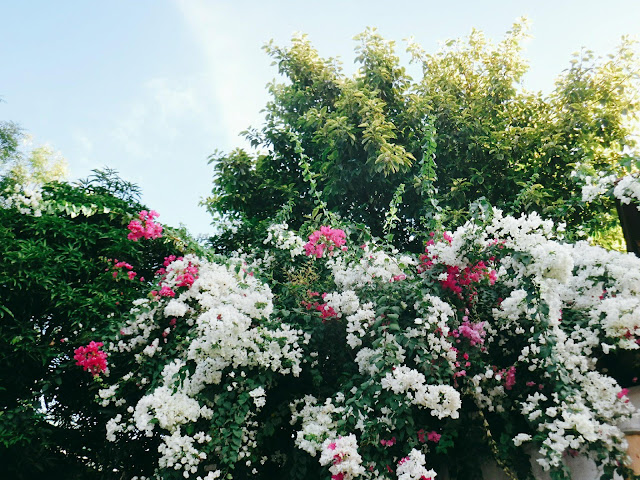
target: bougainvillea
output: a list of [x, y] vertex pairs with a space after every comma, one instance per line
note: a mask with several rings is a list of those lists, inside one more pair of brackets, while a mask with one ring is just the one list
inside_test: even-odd
[[605, 195], [615, 198], [624, 204], [628, 204], [632, 202], [637, 205], [640, 211], [640, 181], [637, 172], [622, 176], [618, 176], [614, 174], [607, 175], [606, 172], [599, 172], [597, 177], [583, 176], [574, 171], [574, 175], [582, 185], [582, 202], [592, 202], [598, 198]]
[[309, 237], [309, 241], [304, 246], [305, 251], [308, 256], [314, 256], [321, 259], [327, 251], [330, 257], [336, 247], [343, 247], [346, 241], [345, 238], [345, 232], [340, 229], [335, 229], [325, 226], [321, 226], [319, 230], [314, 231]]
[[451, 474], [479, 478], [478, 459], [492, 457], [514, 478], [531, 478], [530, 452], [537, 451], [537, 463], [558, 478], [571, 478], [563, 456], [580, 453], [592, 457], [605, 475], [630, 475], [624, 436], [616, 424], [634, 414], [634, 408], [617, 382], [596, 369], [596, 358], [617, 349], [640, 349], [640, 259], [585, 244], [565, 244], [557, 237], [552, 224], [535, 215], [512, 218], [496, 210], [452, 232], [434, 234], [423, 256], [406, 255], [384, 247], [349, 225], [314, 229], [305, 248], [303, 239], [284, 224], [273, 225], [264, 244], [228, 258], [168, 257], [148, 297], [138, 300], [109, 350], [113, 360], [99, 401], [114, 412], [107, 426], [106, 438], [123, 446], [149, 438], [157, 459], [151, 470], [140, 467], [139, 478], [262, 478], [401, 479], [433, 479], [446, 468]]
[[160, 215], [154, 210], [149, 211], [143, 210], [138, 213], [139, 220], [133, 220], [129, 223], [128, 228], [130, 232], [127, 238], [134, 241], [137, 241], [142, 238], [149, 240], [159, 238], [162, 236], [163, 226], [153, 220]]
[[82, 366], [84, 370], [91, 372], [95, 377], [107, 371], [107, 354], [99, 349], [105, 344], [99, 342], [91, 341], [88, 345], [79, 347], [74, 350], [74, 358], [76, 361], [76, 365]]

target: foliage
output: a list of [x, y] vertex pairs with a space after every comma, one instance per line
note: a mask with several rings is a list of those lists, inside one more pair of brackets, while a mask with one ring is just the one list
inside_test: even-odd
[[[265, 126], [247, 131], [246, 136], [261, 153], [253, 155], [241, 150], [211, 156], [215, 171], [213, 194], [206, 202], [212, 214], [240, 219], [241, 226], [212, 240], [216, 247], [239, 245], [251, 238], [260, 238], [268, 221], [284, 206], [291, 206], [293, 227], [299, 227], [303, 217], [317, 205], [308, 192], [311, 180], [327, 207], [352, 222], [368, 224], [376, 235], [393, 234], [395, 245], [419, 249], [422, 232], [437, 224], [457, 226], [469, 218], [469, 204], [481, 197], [512, 214], [535, 211], [558, 222], [567, 222], [567, 235], [603, 238], [618, 226], [614, 205], [610, 200], [586, 203], [581, 200], [581, 184], [570, 173], [583, 168], [619, 174], [638, 155], [631, 130], [638, 117], [638, 66], [631, 43], [625, 38], [616, 52], [604, 60], [583, 49], [559, 77], [550, 95], [524, 91], [520, 85], [528, 66], [520, 55], [527, 22], [517, 22], [498, 45], [493, 45], [475, 29], [467, 39], [449, 41], [438, 54], [428, 54], [412, 42], [408, 48], [414, 63], [422, 67], [422, 77], [413, 81], [395, 53], [393, 42], [385, 41], [372, 29], [357, 36], [356, 61], [360, 67], [353, 77], [346, 76], [337, 60], [321, 58], [305, 36], [295, 37], [288, 49], [269, 44], [266, 49], [286, 82], [269, 84], [272, 99], [267, 105]], [[383, 215], [395, 201], [397, 222], [388, 223]]]
[[21, 134], [21, 130], [19, 126], [13, 122], [2, 121], [0, 124], [0, 161], [3, 163], [12, 156], [16, 154], [19, 144], [19, 139]]
[[[41, 187], [26, 187], [16, 184], [13, 178], [4, 178], [5, 188], [0, 199], [0, 242], [4, 249], [0, 262], [0, 354], [3, 359], [3, 368], [0, 374], [0, 460], [3, 472], [13, 478], [33, 478], [44, 473], [53, 478], [85, 478], [91, 470], [93, 476], [108, 476], [108, 472], [95, 470], [115, 453], [104, 442], [104, 415], [95, 406], [93, 400], [97, 387], [90, 374], [75, 366], [73, 360], [75, 348], [108, 335], [120, 322], [120, 316], [129, 309], [129, 303], [147, 289], [147, 281], [139, 281], [140, 277], [151, 279], [165, 255], [187, 247], [177, 239], [168, 237], [151, 243], [135, 243], [127, 240], [126, 225], [143, 206], [116, 197], [107, 191], [110, 183], [94, 181], [82, 188], [63, 183], [50, 183]], [[124, 275], [113, 278], [114, 259], [126, 260], [135, 265], [138, 276], [131, 281]], [[100, 174], [117, 181], [113, 172]], [[130, 198], [131, 192], [122, 191], [121, 197]]]
[[119, 177], [116, 171], [108, 167], [102, 169], [92, 170], [92, 175], [85, 179], [80, 179], [77, 183], [79, 187], [93, 194], [104, 194], [113, 196], [129, 203], [138, 203], [140, 200], [141, 191], [138, 186]]
[[[532, 478], [528, 454], [537, 450], [555, 480], [571, 478], [562, 458], [568, 453], [592, 456], [607, 475], [633, 476], [626, 464], [624, 436], [615, 425], [635, 411], [617, 381], [595, 370], [596, 359], [611, 351], [639, 349], [640, 259], [583, 244], [570, 245], [556, 239], [552, 223], [534, 215], [516, 219], [487, 208], [455, 232], [434, 232], [424, 255], [402, 254], [375, 241], [367, 231], [346, 223], [316, 229], [312, 222], [302, 226], [311, 239], [307, 244], [284, 224], [272, 224], [262, 246], [229, 258], [202, 259], [192, 255], [168, 260], [151, 293], [138, 300], [109, 349], [112, 361], [99, 401], [113, 412], [106, 435], [123, 449], [140, 444], [157, 454], [155, 459], [132, 457], [127, 474], [166, 479], [262, 478], [413, 479], [433, 477], [447, 467], [454, 478], [481, 478], [477, 458], [494, 458], [512, 478]], [[194, 276], [185, 283], [187, 270]]]
[[[65, 179], [67, 175], [67, 162], [59, 153], [54, 151], [50, 146], [44, 145], [33, 147], [30, 136], [24, 134], [23, 130], [15, 123], [3, 121], [0, 125], [0, 176], [5, 181], [9, 179], [20, 184], [36, 183], [40, 184], [52, 181], [59, 181]], [[25, 147], [30, 147], [26, 152]]]

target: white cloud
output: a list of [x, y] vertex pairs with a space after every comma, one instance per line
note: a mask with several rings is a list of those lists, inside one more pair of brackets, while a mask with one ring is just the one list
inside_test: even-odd
[[163, 120], [167, 121], [177, 117], [185, 117], [187, 114], [202, 114], [202, 103], [197, 102], [197, 91], [193, 86], [185, 85], [171, 85], [171, 82], [165, 78], [156, 78], [147, 82], [146, 87], [155, 103]]
[[145, 160], [155, 157], [167, 148], [169, 144], [184, 142], [189, 136], [214, 131], [218, 123], [214, 106], [207, 94], [210, 79], [205, 75], [176, 78], [154, 78], [145, 82], [138, 98], [126, 107], [111, 133], [111, 137], [122, 147], [129, 158]]
[[224, 124], [217, 129], [224, 129], [224, 143], [221, 147], [226, 150], [239, 146], [248, 147], [248, 142], [239, 137], [239, 133], [251, 126], [259, 126], [264, 118], [260, 112], [267, 102], [268, 97], [265, 85], [273, 71], [269, 69], [270, 61], [260, 48], [265, 41], [255, 29], [255, 25], [242, 22], [243, 15], [230, 4], [222, 2], [207, 2], [203, 0], [186, 1], [178, 0], [176, 3], [185, 20], [188, 29], [194, 36], [203, 54], [207, 75], [211, 80], [209, 94], [215, 101]]
[[74, 161], [70, 163], [70, 173], [73, 178], [77, 178], [84, 174], [84, 172], [94, 168], [92, 159], [91, 159], [94, 154], [94, 142], [83, 129], [75, 128], [71, 133], [71, 139], [73, 143], [73, 152], [75, 150]]
[[112, 135], [116, 143], [121, 146], [130, 157], [138, 159], [147, 158], [149, 154], [149, 150], [141, 139], [146, 121], [150, 117], [149, 112], [149, 108], [142, 101], [138, 101], [128, 107], [128, 110], [118, 122], [112, 133]]

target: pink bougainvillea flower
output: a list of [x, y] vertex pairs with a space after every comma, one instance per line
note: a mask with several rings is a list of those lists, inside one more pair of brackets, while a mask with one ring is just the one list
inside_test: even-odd
[[98, 376], [106, 371], [107, 367], [107, 354], [99, 349], [103, 346], [103, 342], [99, 342], [91, 341], [88, 345], [79, 347], [74, 350], [74, 358], [76, 361], [76, 365], [83, 367], [84, 371], [88, 371], [95, 376]]
[[[331, 256], [337, 246], [339, 248], [344, 246], [346, 242], [346, 235], [344, 231], [340, 229], [335, 229], [325, 226], [321, 226], [319, 230], [315, 231], [308, 237], [309, 241], [304, 246], [305, 252], [307, 256], [314, 256], [317, 258], [322, 258], [327, 250]], [[340, 249], [344, 251], [345, 247]]]
[[[628, 396], [629, 392], [629, 390], [628, 388], [624, 388], [620, 390], [616, 395], [618, 399], [622, 399], [624, 397]], [[628, 398], [624, 401], [628, 402], [629, 400]]]
[[[129, 280], [133, 280], [138, 274], [133, 270], [133, 266], [125, 261], [118, 261], [116, 258], [112, 261], [114, 262], [112, 274], [113, 278], [118, 279], [120, 271], [126, 271], [127, 276]], [[109, 268], [106, 269], [108, 272]]]
[[160, 290], [159, 295], [165, 297], [175, 297], [175, 292], [169, 287], [165, 285], [163, 285]]
[[516, 372], [516, 368], [515, 366], [511, 366], [505, 373], [505, 386], [506, 390], [511, 390], [516, 383], [516, 378], [515, 376]]
[[148, 240], [162, 237], [163, 226], [155, 222], [154, 219], [160, 215], [154, 209], [149, 212], [143, 210], [138, 214], [139, 220], [133, 220], [128, 224], [129, 233], [127, 238], [134, 241], [138, 241], [139, 239], [144, 238]]
[[380, 440], [380, 443], [384, 446], [389, 447], [393, 446], [396, 442], [396, 438], [394, 437], [393, 437], [389, 440], [383, 440], [385, 439]]
[[477, 344], [483, 345], [486, 333], [484, 329], [485, 322], [472, 323], [467, 320], [465, 320], [459, 328], [458, 330], [460, 334], [464, 337], [469, 339], [471, 347]]

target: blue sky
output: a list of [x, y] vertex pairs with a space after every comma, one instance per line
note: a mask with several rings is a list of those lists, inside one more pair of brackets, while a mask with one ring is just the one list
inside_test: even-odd
[[39, 143], [48, 143], [68, 160], [72, 180], [88, 176], [91, 169], [107, 165], [119, 171], [121, 176], [142, 186], [144, 203], [160, 212], [160, 220], [170, 225], [185, 224], [193, 234], [211, 232], [210, 217], [197, 202], [211, 191], [212, 168], [205, 159], [216, 150], [227, 151], [246, 144], [238, 132], [261, 123], [261, 111], [268, 99], [265, 85], [278, 74], [261, 47], [272, 38], [279, 46], [288, 44], [293, 32], [305, 32], [322, 55], [342, 58], [346, 72], [353, 72], [353, 36], [372, 25], [386, 38], [397, 42], [399, 53], [403, 51], [403, 39], [412, 36], [426, 51], [435, 53], [444, 40], [467, 35], [473, 27], [484, 31], [488, 38], [498, 42], [518, 17], [525, 15], [531, 20], [531, 37], [523, 53], [532, 66], [525, 80], [526, 89], [549, 92], [557, 75], [568, 66], [572, 53], [584, 46], [603, 56], [613, 51], [622, 34], [640, 34], [640, 1], [489, 1], [469, 0], [453, 2], [411, 1], [263, 1], [148, 0], [99, 2], [26, 0], [20, 1], [0, 0], [2, 20], [0, 39], [0, 120], [15, 120]]

